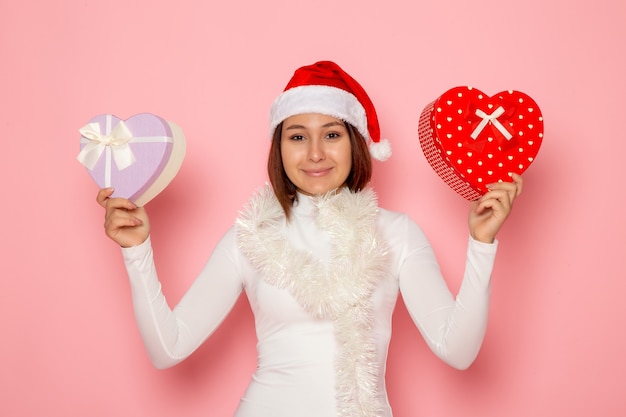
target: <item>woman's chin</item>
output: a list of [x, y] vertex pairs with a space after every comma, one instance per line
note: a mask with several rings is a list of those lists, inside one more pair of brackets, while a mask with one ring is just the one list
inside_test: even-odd
[[311, 196], [318, 196], [325, 195], [329, 193], [337, 190], [346, 185], [344, 184], [342, 185], [320, 186], [314, 187], [298, 188], [298, 192], [304, 195]]

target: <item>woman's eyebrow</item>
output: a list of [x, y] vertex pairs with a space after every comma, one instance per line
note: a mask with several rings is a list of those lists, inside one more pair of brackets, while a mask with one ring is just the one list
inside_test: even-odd
[[337, 121], [333, 121], [323, 125], [322, 127], [327, 127], [338, 126], [344, 126], [344, 123], [342, 122]]
[[[325, 124], [320, 127], [325, 128], [326, 128], [334, 126], [344, 126], [344, 123], [337, 121], [332, 121], [330, 122]], [[295, 124], [293, 125], [289, 125], [284, 129], [286, 130], [307, 129], [304, 125]]]
[[285, 130], [296, 129], [305, 129], [305, 127], [301, 125], [290, 125], [286, 127]]

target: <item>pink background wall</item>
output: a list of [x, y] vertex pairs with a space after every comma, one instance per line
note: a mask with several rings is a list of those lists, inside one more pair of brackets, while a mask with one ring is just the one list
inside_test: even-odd
[[159, 372], [150, 366], [134, 324], [127, 282], [118, 248], [102, 234], [102, 211], [94, 200], [97, 189], [76, 159], [80, 127], [96, 114], [113, 113], [123, 118], [142, 112], [156, 113], [183, 126], [188, 142], [188, 154], [180, 173], [168, 189], [148, 206], [153, 225], [153, 240], [165, 292], [174, 304], [187, 288], [249, 194], [264, 182], [268, 108], [296, 67], [322, 59], [336, 60], [364, 84], [377, 106], [384, 136], [391, 139], [395, 153], [389, 162], [376, 164], [374, 184], [384, 207], [407, 212], [423, 226], [436, 249], [451, 287], [456, 290], [465, 255], [467, 203], [446, 187], [428, 167], [417, 140], [417, 120], [422, 107], [452, 86], [471, 85], [491, 94], [511, 88], [528, 93], [540, 104], [545, 117], [545, 143], [526, 177], [526, 190], [500, 237], [501, 247], [495, 270], [491, 316], [484, 347], [474, 365], [466, 373], [449, 369], [428, 352], [401, 303], [396, 310], [388, 370], [389, 395], [396, 416], [625, 416], [625, 244], [624, 129], [626, 3], [620, 0], [430, 1], [258, 1], [240, 2], [116, 0], [94, 2], [86, 0], [32, 1], [4, 1], [0, 9], [1, 210], [0, 269], [0, 414], [10, 416], [231, 416], [255, 366], [255, 340], [252, 317], [245, 300], [240, 301], [218, 332], [190, 359], [176, 368]]

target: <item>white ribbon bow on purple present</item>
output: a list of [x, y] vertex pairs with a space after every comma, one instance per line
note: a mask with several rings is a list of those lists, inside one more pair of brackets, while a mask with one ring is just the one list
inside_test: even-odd
[[101, 132], [99, 123], [89, 123], [79, 130], [82, 136], [89, 140], [88, 141], [76, 158], [88, 169], [93, 170], [97, 162], [105, 150], [110, 151], [118, 169], [122, 170], [132, 165], [135, 161], [134, 155], [128, 143], [133, 137], [131, 132], [123, 121], [120, 121], [108, 135]]

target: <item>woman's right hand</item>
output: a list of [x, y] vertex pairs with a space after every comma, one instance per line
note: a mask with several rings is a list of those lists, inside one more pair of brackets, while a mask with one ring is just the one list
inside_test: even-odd
[[138, 207], [133, 203], [127, 199], [121, 198], [110, 198], [114, 190], [111, 188], [103, 188], [98, 192], [97, 201], [101, 206], [105, 208], [105, 221], [104, 226], [106, 235], [122, 247], [129, 247], [138, 245], [144, 242], [148, 237], [150, 230], [149, 220], [146, 212], [143, 207]]

